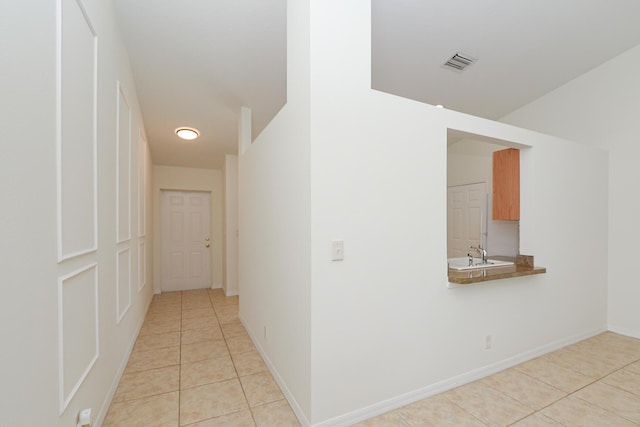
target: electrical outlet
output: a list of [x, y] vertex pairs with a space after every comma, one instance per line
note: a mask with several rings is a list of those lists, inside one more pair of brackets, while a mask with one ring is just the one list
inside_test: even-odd
[[486, 335], [485, 338], [485, 350], [490, 350], [492, 347], [492, 336], [490, 335]]
[[80, 411], [77, 418], [78, 419], [77, 423], [77, 427], [92, 427], [92, 420], [93, 422], [92, 414], [92, 410], [91, 408], [87, 408]]

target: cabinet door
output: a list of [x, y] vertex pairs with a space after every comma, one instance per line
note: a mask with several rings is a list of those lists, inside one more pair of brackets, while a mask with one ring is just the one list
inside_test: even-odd
[[512, 148], [493, 152], [493, 220], [519, 220], [520, 214], [520, 173], [519, 150]]

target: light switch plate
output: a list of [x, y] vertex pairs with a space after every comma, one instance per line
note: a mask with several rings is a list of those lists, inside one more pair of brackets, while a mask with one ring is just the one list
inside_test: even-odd
[[344, 258], [344, 242], [341, 240], [337, 241], [332, 241], [332, 256], [331, 260], [334, 261], [342, 261]]

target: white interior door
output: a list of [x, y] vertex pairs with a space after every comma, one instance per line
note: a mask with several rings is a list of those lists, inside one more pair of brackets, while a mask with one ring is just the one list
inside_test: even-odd
[[448, 248], [447, 255], [449, 258], [466, 256], [471, 245], [478, 246], [482, 241], [482, 223], [484, 218], [486, 218], [486, 202], [485, 183], [478, 183], [465, 185], [448, 187]]
[[206, 288], [211, 288], [210, 221], [210, 194], [203, 192], [162, 191], [161, 216], [161, 237], [162, 281], [161, 288], [163, 292]]

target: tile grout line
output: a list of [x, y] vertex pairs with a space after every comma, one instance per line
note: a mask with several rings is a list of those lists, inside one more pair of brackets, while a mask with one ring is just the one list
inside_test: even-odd
[[[566, 399], [586, 388], [601, 381], [605, 378], [639, 361], [640, 361], [640, 358], [612, 371], [603, 376], [600, 376], [589, 383], [582, 386], [571, 392], [569, 392], [564, 396], [550, 403], [528, 415], [518, 420], [511, 424], [512, 425], [538, 413], [562, 400]], [[628, 420], [629, 419], [608, 410], [597, 404], [594, 404], [583, 399], [577, 396], [574, 397], [590, 405], [598, 408], [614, 415], [616, 415]], [[559, 367], [570, 370], [581, 375], [586, 376], [586, 374], [569, 368], [566, 368], [548, 359], [547, 362]], [[521, 373], [555, 388], [558, 388], [540, 379], [532, 376], [522, 371]], [[551, 419], [556, 422], [562, 424], [562, 422], [550, 416], [544, 414], [540, 414]], [[625, 391], [625, 390], [612, 386], [620, 390]]]
[[179, 334], [180, 339], [179, 358], [178, 383], [178, 415], [177, 413], [178, 427], [182, 426], [181, 425], [181, 407], [182, 389], [181, 385], [182, 375], [182, 321], [183, 309], [182, 302], [183, 304], [182, 291], [180, 294], [180, 299], [181, 299], [180, 303]]
[[[601, 381], [611, 375], [626, 368], [631, 365], [640, 361], [640, 359], [636, 359], [603, 375], [599, 375], [592, 381], [571, 392], [567, 392], [558, 388], [558, 387], [548, 383], [542, 379], [518, 370], [518, 372], [535, 380], [543, 383], [565, 394], [564, 396], [557, 399], [538, 409], [532, 409], [532, 412], [520, 418], [509, 424], [510, 426], [538, 413], [560, 401], [567, 398], [592, 385]], [[598, 404], [594, 404], [576, 396], [579, 399], [589, 405], [594, 406], [611, 414], [619, 416], [631, 422], [636, 422], [626, 417], [610, 411], [609, 409], [603, 407]], [[506, 397], [514, 400], [528, 408], [530, 407], [515, 397], [510, 395], [490, 384], [484, 384]], [[574, 369], [566, 368], [552, 361], [547, 359], [547, 362], [558, 367], [572, 371], [586, 377], [587, 375]], [[448, 401], [456, 406], [466, 413], [477, 419], [484, 424], [485, 423], [459, 405], [454, 401], [447, 399]], [[540, 414], [551, 419], [556, 422], [562, 424], [562, 422], [544, 414]], [[610, 386], [624, 392], [631, 393], [626, 390], [620, 388], [614, 385]], [[403, 417], [402, 413], [398, 413], [404, 421], [408, 421]], [[598, 359], [601, 362], [606, 363], [606, 360]], [[477, 380], [481, 381], [485, 378]], [[610, 385], [605, 382], [604, 384]], [[635, 393], [630, 394], [635, 395]]]
[[[181, 419], [182, 393], [182, 375], [184, 374], [182, 367], [184, 359], [182, 349], [184, 336], [183, 332], [183, 317], [187, 311], [194, 309], [198, 309], [199, 302], [204, 303], [205, 298], [199, 299], [206, 296], [204, 295], [197, 296], [193, 299], [189, 298], [185, 298], [185, 291], [178, 291], [176, 297], [170, 297], [166, 299], [167, 303], [166, 315], [176, 312], [169, 309], [169, 306], [177, 305], [178, 311], [177, 321], [178, 345], [178, 372], [177, 399], [178, 409], [175, 420], [177, 420], [177, 426], [184, 427], [182, 424], [185, 420]], [[221, 319], [217, 309], [217, 305], [211, 292], [207, 292], [206, 305], [212, 309], [216, 320], [215, 326], [219, 329], [222, 338], [227, 351], [227, 355], [231, 360], [235, 376], [241, 388], [246, 406], [254, 426], [258, 425], [253, 410], [249, 402], [245, 388], [243, 384], [229, 345], [229, 340], [242, 335], [231, 333], [230, 337], [223, 333]], [[131, 402], [159, 396], [172, 394], [174, 392], [170, 390], [165, 392], [158, 392], [132, 399], [123, 400], [123, 403]], [[171, 333], [174, 331], [168, 331], [164, 332], [149, 334], [149, 341], [155, 346], [155, 338]], [[232, 313], [231, 307], [234, 306], [238, 309], [237, 299], [235, 303], [226, 304], [220, 303], [220, 307]], [[151, 371], [169, 368], [174, 365], [169, 365], [135, 371], [134, 373]], [[161, 345], [160, 347], [143, 350], [152, 353], [161, 350], [173, 347], [172, 345]], [[239, 409], [226, 414], [222, 414], [206, 419], [214, 419], [244, 411], [244, 409]], [[154, 310], [152, 318], [158, 320], [158, 316], [163, 317], [165, 310], [158, 312]], [[248, 353], [256, 350], [252, 345], [252, 348], [246, 351], [240, 351], [237, 355]], [[278, 402], [280, 400], [272, 402], [265, 402], [255, 407], [257, 408], [272, 403]], [[229, 320], [229, 324], [233, 323], [233, 317], [230, 317], [225, 314], [225, 319]], [[156, 298], [156, 305], [164, 305], [164, 298], [160, 304]], [[193, 305], [189, 310], [186, 306], [190, 304]], [[211, 330], [213, 323], [206, 328]], [[194, 424], [205, 420], [204, 419], [195, 422]], [[244, 346], [238, 349], [243, 350]], [[286, 398], [281, 400], [286, 402]], [[145, 321], [151, 321], [146, 318]]]
[[[588, 404], [589, 405], [594, 406], [600, 409], [629, 421], [632, 423], [636, 423], [636, 421], [630, 419], [623, 415], [613, 412], [608, 408], [603, 407], [598, 403], [593, 403], [576, 396], [576, 398]], [[581, 388], [570, 394], [576, 393], [581, 390], [589, 386], [601, 381], [605, 378], [613, 374], [626, 368], [631, 365], [640, 361], [640, 359], [637, 359], [601, 377], [597, 380], [592, 383]], [[605, 382], [604, 384], [608, 385], [621, 391], [629, 393], [640, 398], [640, 396], [636, 395], [635, 393], [631, 393], [614, 385], [611, 385]]]
[[[240, 376], [235, 366], [235, 362], [234, 362], [224, 334], [223, 333], [223, 338], [228, 355], [234, 367], [234, 372], [243, 392], [244, 399], [247, 404], [247, 409], [251, 415], [254, 424], [256, 424], [247, 398], [244, 389], [240, 380]], [[216, 311], [215, 310], [215, 305], [209, 293], [209, 302], [214, 312], [214, 315], [216, 319], [217, 325], [220, 329], [222, 334], [222, 326]], [[219, 418], [223, 416], [234, 414], [243, 411], [240, 408], [239, 410], [209, 418], [185, 425], [185, 427], [200, 422], [213, 419]], [[202, 385], [190, 387], [188, 388], [194, 388]]]
[[[457, 407], [462, 411], [470, 416], [475, 419], [482, 424], [488, 427], [489, 425], [475, 415], [468, 411], [464, 408], [456, 403], [456, 402], [445, 396], [443, 396], [447, 401]], [[434, 395], [435, 396], [438, 394]]]
[[234, 368], [235, 373], [241, 388], [246, 403], [254, 425], [257, 425], [252, 409], [247, 398], [245, 389], [242, 382], [234, 360], [229, 347], [227, 340], [227, 338], [222, 329], [222, 325], [219, 318], [216, 310], [215, 309], [215, 305], [212, 300], [211, 295], [209, 295], [211, 302], [214, 307], [215, 316], [218, 322], [218, 325], [220, 329], [228, 352]]

